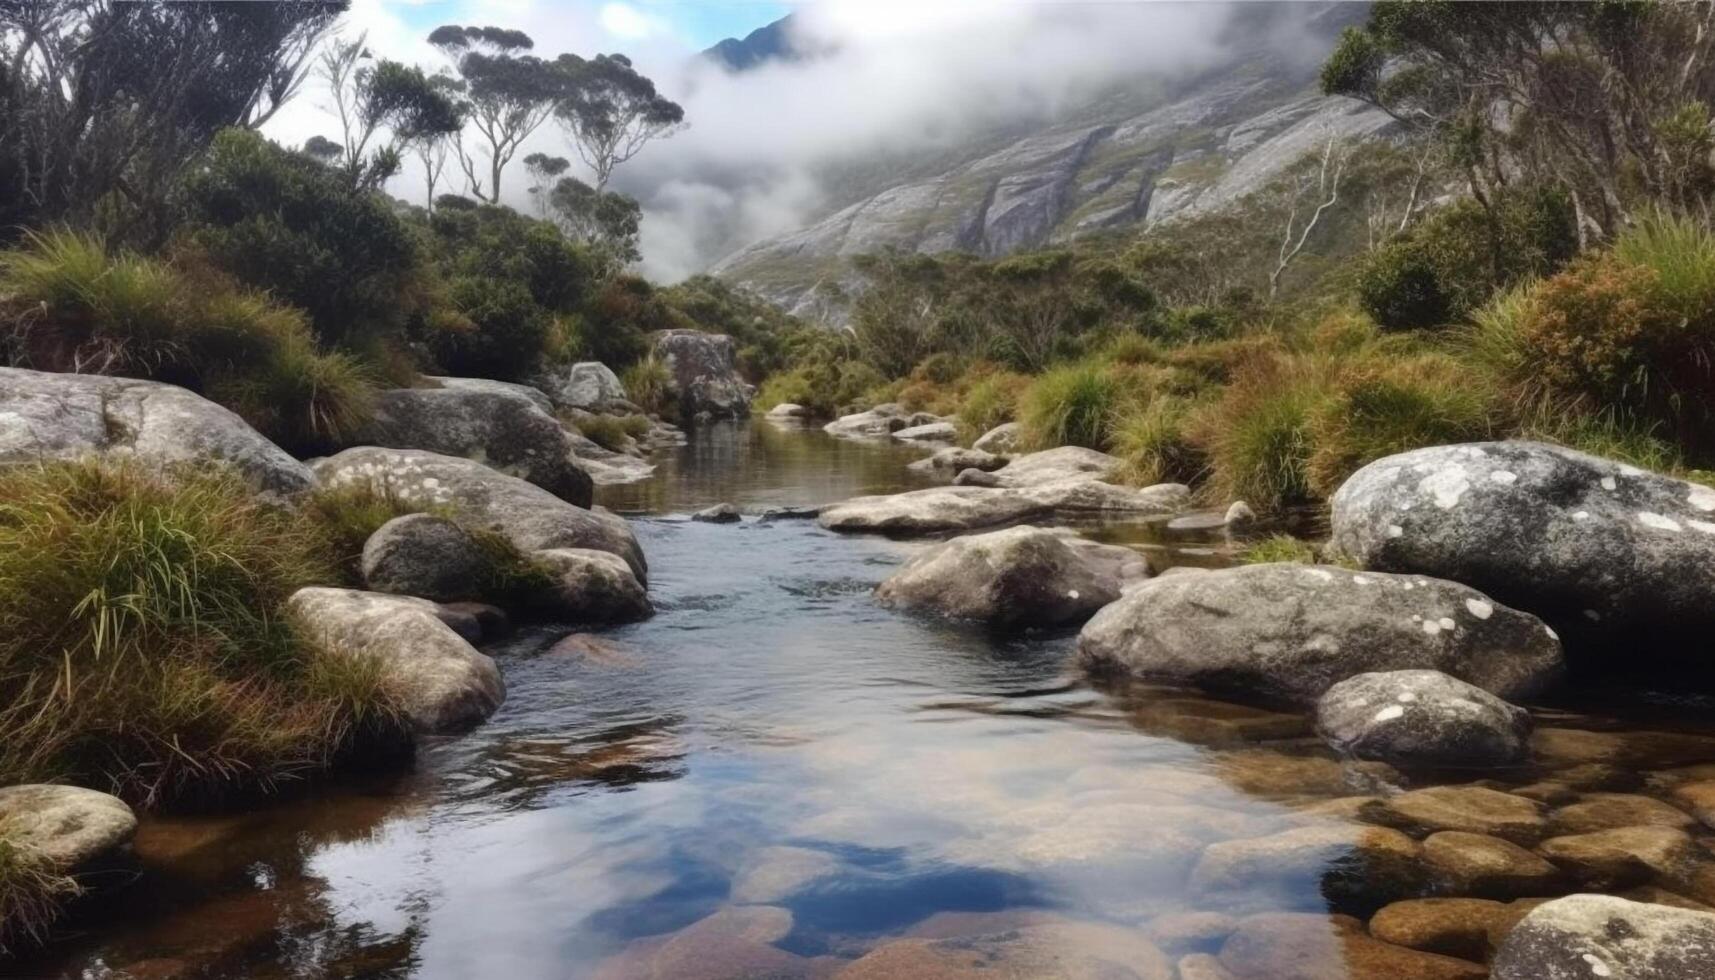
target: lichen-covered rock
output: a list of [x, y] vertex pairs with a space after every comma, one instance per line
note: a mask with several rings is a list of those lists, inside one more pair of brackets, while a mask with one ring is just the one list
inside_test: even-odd
[[782, 402], [777, 404], [766, 413], [766, 417], [775, 420], [799, 420], [808, 418], [811, 414], [810, 410], [805, 406], [797, 403]]
[[28, 784], [0, 788], [0, 842], [25, 850], [45, 862], [49, 869], [60, 874], [73, 871], [127, 844], [135, 832], [137, 821], [130, 807], [115, 796], [85, 788], [62, 785]]
[[424, 733], [459, 732], [487, 718], [504, 700], [504, 685], [494, 660], [478, 652], [442, 620], [434, 603], [418, 598], [334, 588], [314, 587], [300, 589], [288, 600], [288, 610], [306, 637], [331, 654], [377, 659], [414, 729]]
[[492, 529], [507, 537], [521, 552], [558, 548], [588, 548], [612, 552], [625, 558], [641, 581], [646, 581], [646, 563], [627, 522], [607, 511], [585, 509], [522, 480], [494, 470], [475, 461], [426, 451], [357, 447], [316, 462], [314, 469], [318, 481], [329, 487], [366, 487], [376, 493], [393, 495], [410, 507], [427, 510], [445, 507], [465, 527]]
[[611, 623], [635, 621], [649, 617], [654, 611], [646, 590], [622, 557], [609, 552], [574, 548], [536, 550], [530, 557], [547, 565], [553, 573], [554, 585], [544, 593], [532, 597], [532, 603], [539, 613], [564, 621], [584, 623]]
[[1528, 736], [1532, 726], [1530, 713], [1466, 682], [1434, 670], [1401, 670], [1359, 674], [1334, 684], [1317, 702], [1317, 722], [1320, 733], [1340, 752], [1401, 766], [1450, 767], [1506, 766], [1520, 762], [1528, 753]]
[[593, 482], [577, 462], [569, 431], [556, 419], [543, 411], [529, 397], [515, 392], [484, 387], [445, 387], [432, 389], [391, 389], [378, 394], [373, 418], [351, 439], [351, 445], [428, 451], [475, 460], [491, 468], [528, 481], [569, 502], [588, 508], [592, 500]]
[[1120, 595], [1122, 583], [1113, 575], [1085, 563], [1060, 535], [1044, 529], [1027, 526], [959, 537], [920, 552], [877, 588], [876, 595], [882, 603], [1000, 626], [1046, 626], [1080, 623]]
[[1360, 673], [1417, 668], [1439, 670], [1508, 699], [1527, 699], [1559, 679], [1562, 662], [1559, 642], [1536, 617], [1507, 608], [1460, 584], [1421, 577], [1352, 571], [1337, 567], [1276, 563], [1153, 579], [1103, 610], [1084, 627], [1078, 643], [1078, 660], [1092, 672], [1126, 674], [1192, 684], [1213, 692], [1245, 695], [1301, 706], [1310, 705], [1335, 683]]
[[949, 474], [957, 474], [969, 468], [986, 472], [998, 469], [1008, 464], [1010, 458], [979, 450], [956, 447], [948, 447], [939, 450], [929, 457], [910, 464], [910, 469]]
[[361, 567], [365, 585], [372, 591], [421, 597], [439, 602], [447, 602], [482, 598], [482, 588], [491, 579], [491, 564], [473, 537], [455, 522], [439, 516], [419, 513], [400, 516], [382, 525], [368, 539], [362, 552]]
[[[1668, 632], [1693, 641], [1700, 655], [1715, 624], [1715, 576], [1686, 573], [1715, 565], [1715, 490], [1562, 447], [1531, 442], [1511, 441], [1432, 447], [1383, 458], [1360, 469], [1339, 489], [1332, 501], [1333, 545], [1370, 568], [1438, 576], [1460, 581], [1586, 639], [1627, 641], [1640, 629], [1649, 629], [1655, 648]], [[1627, 658], [1648, 652], [1626, 642]]]
[[219, 461], [231, 465], [259, 490], [292, 495], [310, 488], [314, 481], [310, 471], [227, 409], [182, 388], [162, 383], [96, 375], [61, 374], [0, 367], [0, 463], [72, 460], [93, 456], [134, 458], [149, 464], [207, 464]]
[[742, 418], [749, 415], [751, 391], [736, 368], [736, 348], [731, 336], [689, 330], [668, 330], [655, 335], [654, 351], [666, 366], [670, 377], [669, 390], [678, 402], [680, 418], [689, 420], [701, 417], [720, 419]]
[[975, 440], [971, 448], [980, 451], [1001, 455], [1019, 452], [1023, 445], [1023, 426], [1016, 422], [1008, 422], [989, 430]]
[[1087, 480], [1074, 480], [1042, 486], [1007, 488], [959, 486], [930, 488], [891, 495], [860, 497], [824, 508], [818, 518], [822, 526], [834, 531], [879, 533], [906, 536], [970, 530], [1012, 524], [1056, 513], [1107, 513], [1133, 516], [1160, 516], [1174, 513], [1188, 502], [1188, 490], [1179, 484], [1165, 484], [1140, 490]]
[[589, 361], [554, 366], [543, 371], [534, 380], [535, 386], [543, 391], [555, 407], [565, 409], [599, 410], [613, 403], [627, 401], [628, 395], [619, 378], [605, 364]]
[[1492, 963], [1493, 980], [1593, 980], [1600, 977], [1616, 980], [1702, 980], [1715, 975], [1715, 914], [1637, 902], [1606, 895], [1578, 894], [1547, 902], [1533, 909], [1505, 936]]
[[859, 439], [886, 439], [893, 433], [910, 427], [909, 413], [901, 406], [893, 403], [884, 403], [865, 411], [842, 416], [824, 425], [824, 431], [837, 437]]
[[478, 378], [462, 378], [447, 376], [428, 376], [423, 379], [437, 387], [458, 390], [519, 396], [527, 399], [545, 413], [552, 415], [556, 409], [555, 404], [543, 390], [529, 385]]

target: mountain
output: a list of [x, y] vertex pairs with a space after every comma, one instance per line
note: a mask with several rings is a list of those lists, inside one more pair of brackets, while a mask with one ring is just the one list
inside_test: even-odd
[[726, 38], [703, 52], [703, 56], [735, 72], [746, 71], [770, 62], [799, 60], [806, 55], [794, 45], [792, 34], [793, 15], [789, 15], [752, 32], [742, 39]]
[[[1332, 135], [1357, 140], [1386, 135], [1394, 124], [1385, 114], [1351, 100], [1320, 96], [1316, 78], [1321, 54], [1330, 49], [1340, 29], [1365, 17], [1368, 5], [1260, 5], [1245, 10], [1228, 29], [1236, 36], [1226, 60], [1190, 77], [1167, 79], [1139, 76], [1051, 119], [1029, 120], [1005, 129], [976, 134], [931, 158], [854, 161], [835, 183], [848, 188], [846, 199], [800, 230], [748, 245], [718, 261], [710, 271], [798, 313], [815, 313], [815, 289], [826, 282], [849, 284], [849, 257], [889, 247], [925, 252], [960, 250], [992, 257], [1113, 229], [1139, 230], [1224, 207], [1263, 187]], [[1291, 43], [1281, 42], [1280, 17], [1295, 17]]]

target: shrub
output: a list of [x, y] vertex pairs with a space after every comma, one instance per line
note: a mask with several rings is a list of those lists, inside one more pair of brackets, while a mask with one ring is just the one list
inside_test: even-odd
[[641, 416], [585, 415], [575, 420], [574, 424], [580, 433], [604, 448], [615, 451], [622, 451], [632, 445], [634, 440], [647, 434], [650, 427], [648, 420]]
[[1357, 281], [1358, 300], [1375, 319], [1393, 329], [1422, 329], [1445, 323], [1450, 317], [1453, 305], [1442, 291], [1435, 269], [1412, 243], [1401, 242], [1384, 247], [1363, 265]]
[[1095, 364], [1081, 364], [1050, 370], [1037, 378], [1025, 392], [1021, 405], [1021, 418], [1027, 443], [1040, 448], [1073, 445], [1101, 450], [1108, 446], [1121, 395], [1120, 386], [1106, 370]]
[[0, 254], [0, 294], [8, 294], [11, 361], [46, 370], [97, 372], [166, 381], [198, 391], [234, 410], [270, 439], [300, 456], [326, 451], [352, 435], [368, 418], [373, 398], [371, 372], [351, 355], [319, 351], [303, 314], [239, 287], [223, 276], [195, 265], [184, 268], [126, 253], [110, 254], [97, 239], [63, 231], [32, 235], [23, 249]]
[[677, 407], [672, 404], [672, 376], [666, 364], [651, 354], [635, 362], [623, 372], [622, 381], [630, 401], [642, 408], [647, 412], [665, 416], [673, 414]]
[[462, 321], [441, 317], [431, 337], [431, 350], [437, 362], [452, 374], [511, 381], [521, 379], [537, 365], [549, 334], [549, 318], [524, 285], [512, 279], [467, 276], [452, 283], [448, 296]]
[[301, 642], [280, 609], [295, 589], [334, 577], [317, 532], [293, 513], [252, 496], [236, 475], [222, 468], [185, 469], [167, 477], [135, 465], [81, 463], [15, 467], [0, 474], [0, 741], [0, 780], [36, 782], [64, 779], [113, 791], [143, 805], [267, 786], [281, 779], [327, 767], [369, 737], [397, 736], [403, 729], [376, 664], [320, 651]]
[[865, 400], [867, 394], [886, 383], [875, 369], [860, 361], [833, 362], [827, 361], [813, 361], [774, 375], [766, 379], [759, 390], [756, 402], [758, 408], [765, 410], [783, 403], [801, 404], [816, 417], [830, 418], [856, 403]]

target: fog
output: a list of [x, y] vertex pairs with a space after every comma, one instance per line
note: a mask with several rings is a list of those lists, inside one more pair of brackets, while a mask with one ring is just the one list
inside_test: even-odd
[[[832, 177], [867, 159], [903, 160], [958, 144], [968, 134], [1022, 119], [1049, 117], [1110, 86], [1149, 76], [1170, 78], [1220, 63], [1224, 31], [1242, 6], [1190, 3], [1009, 3], [990, 0], [835, 0], [797, 6], [791, 23], [794, 47], [811, 55], [734, 74], [697, 55], [697, 48], [672, 28], [673, 4], [564, 5], [543, 0], [510, 0], [471, 7], [445, 5], [443, 22], [488, 23], [524, 29], [535, 38], [537, 55], [621, 50], [687, 111], [688, 129], [650, 145], [616, 173], [613, 186], [643, 201], [643, 272], [667, 282], [695, 273], [745, 243], [795, 229], [850, 201], [851, 181]], [[376, 53], [435, 68], [440, 58], [421, 40], [426, 31], [406, 24], [394, 8], [359, 0], [347, 31], [367, 30]], [[311, 86], [269, 134], [288, 143], [333, 128], [316, 107], [327, 100]], [[549, 122], [529, 142], [518, 158], [535, 149], [575, 158], [558, 126]], [[528, 209], [524, 168], [516, 160], [507, 174], [506, 200]], [[423, 184], [413, 165], [388, 190], [410, 201], [422, 200]]]

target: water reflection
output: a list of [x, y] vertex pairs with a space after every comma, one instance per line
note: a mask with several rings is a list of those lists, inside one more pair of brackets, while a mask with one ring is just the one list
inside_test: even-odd
[[[1170, 933], [1175, 954], [1216, 948], [1244, 913], [1280, 913], [1243, 926], [1235, 954], [1271, 976], [1270, 942], [1331, 978], [1377, 951], [1327, 911], [1326, 866], [1315, 857], [1236, 895], [1197, 889], [1196, 863], [1210, 845], [1332, 825], [1359, 799], [1406, 784], [1405, 775], [1328, 755], [1301, 716], [1210, 701], [1179, 690], [1134, 685], [1094, 691], [1066, 669], [1073, 636], [1063, 631], [1010, 637], [879, 609], [868, 592], [918, 545], [828, 534], [806, 520], [707, 526], [678, 515], [725, 499], [751, 508], [811, 503], [907, 485], [909, 451], [757, 426], [707, 430], [649, 486], [603, 489], [607, 505], [634, 512], [651, 564], [656, 618], [596, 633], [528, 630], [493, 651], [507, 673], [508, 702], [473, 734], [427, 746], [407, 775], [318, 789], [309, 796], [239, 817], [149, 821], [137, 844], [147, 875], [25, 975], [188, 977], [773, 977], [950, 975], [1171, 976], [1172, 964], [1144, 937]], [[1551, 717], [1550, 769], [1715, 760], [1706, 738], [1595, 732], [1602, 720], [1570, 712]]]

